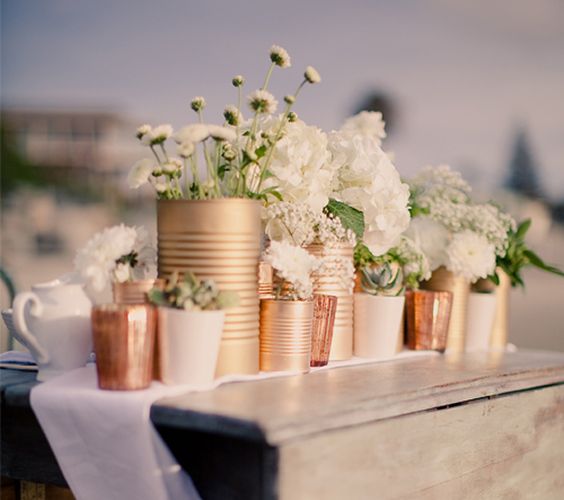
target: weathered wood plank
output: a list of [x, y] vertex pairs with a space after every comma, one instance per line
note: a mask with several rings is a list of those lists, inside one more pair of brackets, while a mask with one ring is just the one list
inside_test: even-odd
[[213, 391], [192, 394], [161, 400], [154, 405], [151, 413], [153, 421], [186, 429], [244, 435], [248, 434], [250, 426], [256, 434], [263, 435], [268, 444], [274, 446], [320, 432], [390, 418], [480, 398], [564, 382], [564, 353], [520, 351], [515, 353], [482, 353], [409, 359], [337, 369], [300, 376], [264, 380], [250, 383], [224, 385]]
[[473, 402], [446, 409], [425, 412], [328, 432], [286, 444], [279, 450], [279, 491], [281, 500], [295, 500], [316, 498], [331, 499], [453, 499], [524, 499], [561, 500], [564, 494], [564, 385], [551, 387]]

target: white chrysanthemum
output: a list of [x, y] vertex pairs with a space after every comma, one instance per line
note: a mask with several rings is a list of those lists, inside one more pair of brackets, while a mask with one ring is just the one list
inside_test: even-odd
[[461, 232], [454, 234], [446, 250], [448, 258], [447, 269], [456, 274], [461, 275], [473, 283], [480, 278], [486, 278], [495, 271], [496, 263], [495, 247], [484, 237], [469, 230], [465, 230]]
[[272, 45], [270, 49], [270, 58], [273, 63], [282, 68], [286, 68], [291, 66], [291, 59], [287, 51], [283, 48], [277, 45]]
[[386, 136], [385, 127], [385, 123], [382, 118], [382, 113], [378, 112], [373, 112], [363, 111], [347, 119], [340, 130], [354, 134], [359, 134], [367, 136], [371, 138], [380, 146], [383, 140]]
[[201, 124], [192, 124], [182, 128], [174, 134], [173, 139], [178, 144], [186, 143], [190, 142], [195, 144], [201, 142], [205, 140], [209, 137], [209, 129], [207, 125]]
[[252, 110], [259, 113], [271, 114], [275, 113], [277, 108], [278, 102], [273, 95], [269, 92], [265, 90], [256, 90], [248, 96], [249, 105]]
[[264, 187], [273, 187], [282, 194], [284, 201], [305, 203], [315, 212], [321, 212], [329, 200], [335, 169], [331, 162], [327, 147], [328, 143], [327, 136], [322, 130], [316, 127], [306, 125], [302, 120], [287, 125], [284, 137], [276, 144], [269, 169], [272, 175], [264, 182]]
[[426, 216], [418, 216], [411, 219], [409, 226], [405, 233], [405, 235], [415, 242], [425, 255], [428, 261], [430, 270], [432, 271], [447, 264], [448, 259], [446, 253], [446, 248], [449, 242], [449, 232], [443, 225]]
[[334, 182], [332, 197], [344, 202], [363, 212], [366, 226], [363, 240], [373, 254], [377, 256], [385, 253], [399, 242], [400, 235], [408, 227], [410, 218], [408, 209], [409, 187], [401, 181], [399, 174], [384, 151], [370, 138], [345, 132], [333, 132], [329, 137], [329, 149], [332, 155], [331, 170], [337, 172]]
[[137, 189], [146, 183], [147, 183], [152, 172], [155, 164], [154, 160], [148, 159], [143, 159], [136, 162], [131, 169], [128, 175], [128, 184], [131, 189]]
[[313, 293], [313, 285], [311, 277], [312, 272], [319, 268], [321, 264], [319, 260], [300, 247], [292, 245], [286, 242], [280, 242], [272, 241], [264, 256], [264, 260], [271, 265], [279, 278], [290, 284], [295, 294], [285, 298], [296, 299], [309, 299]]
[[237, 126], [241, 124], [244, 120], [241, 112], [236, 106], [232, 105], [227, 105], [224, 110], [223, 115], [227, 123], [232, 126]]
[[214, 140], [219, 141], [235, 141], [237, 137], [235, 131], [230, 128], [225, 127], [217, 125], [208, 125], [209, 134]]
[[177, 150], [178, 155], [182, 157], [183, 158], [188, 158], [195, 152], [195, 148], [194, 143], [190, 142], [183, 142], [178, 145]]
[[320, 82], [321, 78], [319, 73], [315, 68], [311, 66], [307, 66], [307, 67], [304, 74], [305, 79], [311, 84], [315, 84]]

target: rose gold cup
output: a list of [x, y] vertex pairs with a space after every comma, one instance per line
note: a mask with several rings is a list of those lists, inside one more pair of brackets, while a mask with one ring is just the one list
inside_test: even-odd
[[314, 295], [314, 314], [312, 330], [312, 342], [310, 367], [318, 367], [327, 365], [329, 359], [338, 298], [334, 296], [324, 295]]
[[156, 309], [149, 305], [129, 305], [107, 304], [94, 307], [92, 311], [92, 322], [93, 340], [98, 378], [98, 384], [101, 389], [116, 390], [134, 390], [148, 388], [153, 378], [153, 361], [156, 326]]
[[431, 291], [418, 290], [414, 291], [407, 291], [405, 295], [406, 303], [407, 343], [409, 350], [433, 350], [444, 352], [446, 348], [452, 304], [452, 293], [447, 291]]

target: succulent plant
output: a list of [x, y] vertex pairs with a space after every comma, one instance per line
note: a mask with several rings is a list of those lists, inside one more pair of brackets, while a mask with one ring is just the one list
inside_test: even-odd
[[360, 270], [361, 274], [361, 285], [364, 292], [374, 295], [385, 296], [397, 296], [402, 294], [404, 290], [402, 266], [397, 263], [385, 262], [364, 267]]

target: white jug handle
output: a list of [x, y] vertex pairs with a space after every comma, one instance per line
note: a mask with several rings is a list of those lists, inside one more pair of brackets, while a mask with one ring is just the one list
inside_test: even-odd
[[24, 313], [26, 304], [31, 301], [30, 314], [36, 317], [42, 316], [43, 311], [43, 306], [36, 294], [32, 292], [25, 292], [17, 294], [13, 304], [13, 317], [16, 336], [24, 345], [28, 347], [37, 362], [43, 364], [49, 362], [49, 357], [48, 353], [39, 343], [37, 339], [29, 330], [26, 322]]

